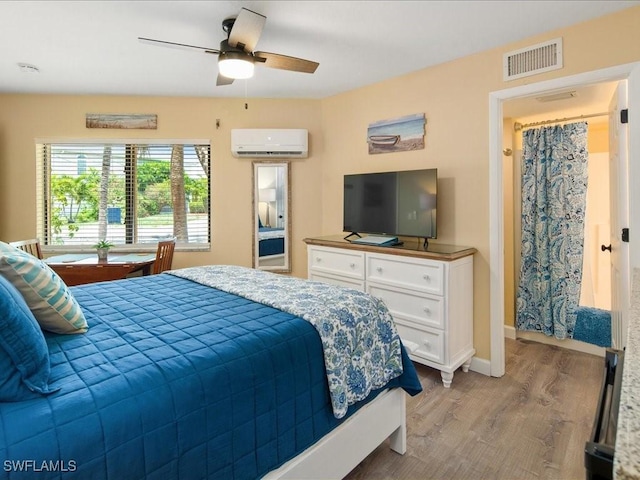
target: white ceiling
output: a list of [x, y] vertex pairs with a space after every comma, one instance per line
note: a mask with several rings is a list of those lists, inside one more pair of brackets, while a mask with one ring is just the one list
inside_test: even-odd
[[[640, 4], [640, 0], [610, 1], [497, 1], [125, 1], [0, 1], [0, 93], [116, 94], [221, 97], [322, 98], [502, 45]], [[215, 48], [225, 36], [220, 25], [223, 19], [237, 14], [243, 6], [267, 16], [267, 21], [256, 49], [309, 59], [321, 63], [314, 75], [257, 67], [254, 78], [216, 88], [217, 65], [215, 56], [197, 52], [151, 46], [137, 41], [138, 36]], [[17, 63], [33, 64], [40, 70], [37, 74], [21, 72]]]

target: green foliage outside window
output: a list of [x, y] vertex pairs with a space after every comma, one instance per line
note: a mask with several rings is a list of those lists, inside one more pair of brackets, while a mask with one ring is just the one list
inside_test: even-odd
[[[204, 243], [209, 242], [208, 233], [209, 224], [201, 215], [209, 215], [209, 151], [206, 145], [191, 146], [149, 145], [52, 144], [50, 150], [42, 150], [50, 163], [44, 171], [50, 171], [44, 192], [46, 201], [41, 204], [45, 214], [44, 229], [49, 232], [48, 244], [67, 244], [71, 238], [74, 244], [84, 244], [86, 240], [110, 238], [117, 243], [151, 243], [164, 236], [173, 235], [185, 242]], [[183, 175], [171, 173], [177, 151]], [[183, 196], [183, 201], [176, 200], [176, 190]], [[185, 147], [189, 163], [184, 166]], [[134, 181], [133, 192], [127, 187]], [[174, 228], [159, 228], [160, 225]]]

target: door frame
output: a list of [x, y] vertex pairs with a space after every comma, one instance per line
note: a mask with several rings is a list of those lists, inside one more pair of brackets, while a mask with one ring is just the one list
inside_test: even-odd
[[[490, 376], [501, 377], [505, 372], [504, 305], [504, 235], [503, 212], [503, 171], [502, 167], [503, 155], [503, 116], [502, 105], [504, 101], [546, 93], [551, 91], [628, 79], [628, 109], [640, 112], [640, 61], [579, 74], [515, 87], [489, 93], [489, 169], [490, 275]], [[629, 189], [630, 271], [635, 267], [640, 268], [640, 247], [639, 235], [632, 234], [640, 231], [640, 194], [640, 189]], [[640, 179], [640, 122], [629, 121], [628, 152], [629, 176], [628, 180], [631, 185], [634, 179]]]

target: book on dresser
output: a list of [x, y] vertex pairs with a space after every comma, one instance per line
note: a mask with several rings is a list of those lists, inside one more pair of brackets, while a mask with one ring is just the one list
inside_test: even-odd
[[473, 260], [474, 248], [443, 245], [430, 245], [426, 248], [407, 243], [401, 246], [389, 247], [358, 244], [345, 241], [341, 236], [306, 238], [308, 257], [308, 279], [354, 288], [371, 294], [383, 300], [393, 317], [404, 345], [413, 361], [440, 370], [444, 387], [450, 387], [455, 371], [460, 367], [467, 372], [475, 351], [473, 344]]

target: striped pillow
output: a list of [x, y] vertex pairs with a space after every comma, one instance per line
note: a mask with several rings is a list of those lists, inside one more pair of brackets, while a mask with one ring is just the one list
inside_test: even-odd
[[64, 282], [51, 268], [42, 261], [35, 257], [3, 242], [0, 242], [0, 274], [12, 283], [22, 295], [42, 329], [57, 333], [69, 334], [87, 332], [88, 326], [85, 317], [77, 302]]

